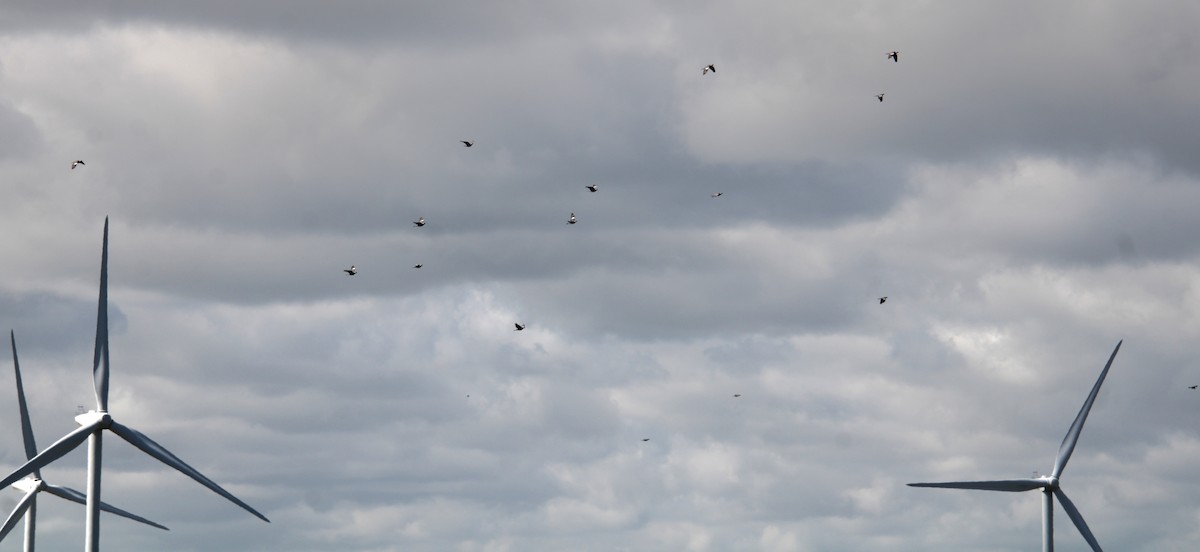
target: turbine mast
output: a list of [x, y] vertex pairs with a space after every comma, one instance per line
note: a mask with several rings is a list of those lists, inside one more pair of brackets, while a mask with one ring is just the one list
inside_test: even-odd
[[1043, 542], [1042, 546], [1043, 552], [1053, 552], [1054, 547], [1053, 536], [1053, 512], [1054, 502], [1052, 489], [1047, 487], [1042, 489], [1043, 501], [1042, 499], [1043, 513]]
[[85, 543], [85, 552], [99, 552], [99, 530], [100, 526], [99, 513], [99, 507], [101, 487], [102, 428], [97, 427], [89, 436], [88, 445], [88, 476], [86, 502]]
[[33, 498], [25, 514], [24, 540], [24, 552], [34, 552], [35, 538], [36, 511], [37, 509], [36, 498]]

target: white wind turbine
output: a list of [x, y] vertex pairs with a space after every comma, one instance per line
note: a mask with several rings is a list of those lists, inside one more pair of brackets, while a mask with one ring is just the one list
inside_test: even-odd
[[[25, 535], [24, 552], [33, 552], [35, 547], [36, 501], [37, 494], [43, 491], [67, 500], [81, 504], [86, 504], [86, 497], [77, 490], [50, 484], [41, 478], [40, 470], [34, 470], [31, 475], [12, 483], [13, 487], [26, 493], [0, 528], [0, 541], [7, 536], [24, 515], [25, 521]], [[26, 458], [33, 459], [37, 453], [22, 382], [14, 333], [10, 331], [17, 394]], [[99, 502], [99, 509], [165, 530], [166, 527], [103, 502]]]
[[86, 521], [85, 552], [99, 552], [99, 506], [101, 482], [102, 435], [104, 430], [110, 431], [149, 455], [174, 468], [268, 523], [267, 518], [177, 457], [165, 448], [138, 431], [115, 421], [108, 413], [109, 359], [107, 312], [107, 290], [108, 221], [106, 217], [104, 231], [93, 374], [97, 409], [75, 417], [81, 427], [68, 434], [37, 455], [0, 482], [1, 489], [61, 457], [88, 440], [88, 487], [86, 497], [87, 517]]
[[1099, 544], [1076, 507], [1061, 489], [1059, 480], [1074, 450], [1087, 417], [1121, 344], [1119, 341], [1108, 361], [1063, 440], [1053, 469], [1050, 475], [1036, 478], [1005, 480], [933, 483], [910, 483], [909, 486], [1013, 492], [1018, 492], [1041, 489], [1043, 494], [1043, 522], [1042, 547], [1044, 552], [1053, 552], [1053, 499], [1057, 497], [1063, 508], [1081, 534], [1095, 552], [1103, 552]]

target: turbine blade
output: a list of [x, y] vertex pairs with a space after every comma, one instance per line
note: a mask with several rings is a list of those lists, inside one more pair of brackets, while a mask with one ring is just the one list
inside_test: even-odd
[[83, 493], [67, 487], [58, 486], [47, 483], [46, 482], [44, 490], [49, 493], [60, 498], [83, 505], [86, 505], [86, 497]]
[[1101, 552], [1103, 551], [1081, 515], [1075, 506], [1061, 489], [1055, 488], [1054, 493], [1060, 503], [1081, 534], [1091, 547], [1094, 552]]
[[1020, 492], [1032, 490], [1044, 487], [1047, 482], [1037, 479], [1019, 479], [1015, 480], [1004, 480], [982, 481], [925, 483], [909, 483], [908, 486], [917, 487], [962, 489], [1011, 492]]
[[110, 428], [115, 433], [142, 451], [185, 474], [211, 490], [241, 507], [264, 521], [269, 522], [266, 517], [181, 460], [164, 447], [155, 442], [145, 435], [132, 428], [113, 421]]
[[37, 450], [32, 430], [19, 367], [17, 348], [15, 342], [15, 333], [10, 330], [10, 337], [13, 355], [14, 370], [22, 428], [24, 445], [26, 454], [26, 459], [29, 460], [36, 456]]
[[0, 540], [2, 540], [17, 524], [33, 502], [37, 493], [37, 488], [28, 492], [18, 503], [0, 529]]
[[1059, 478], [1064, 470], [1074, 450], [1087, 417], [1108, 372], [1123, 341], [1118, 342], [1094, 386], [1063, 440], [1052, 473], [1052, 477]]
[[[81, 504], [86, 505], [86, 497], [83, 493], [70, 488], [50, 484], [46, 484], [45, 491], [49, 493], [64, 499]], [[101, 501], [98, 506], [103, 511], [107, 512], [148, 525], [165, 530], [169, 530], [167, 527], [127, 511], [123, 510]]]
[[6, 488], [18, 480], [36, 471], [63, 456], [87, 440], [88, 436], [103, 422], [99, 419], [91, 424], [80, 427], [63, 437], [0, 481], [0, 488]]
[[106, 216], [104, 228], [102, 251], [102, 260], [98, 306], [97, 327], [93, 372], [98, 411], [107, 412], [108, 384], [109, 375], [107, 286], [108, 274], [107, 270], [108, 250], [108, 234], [109, 222]]

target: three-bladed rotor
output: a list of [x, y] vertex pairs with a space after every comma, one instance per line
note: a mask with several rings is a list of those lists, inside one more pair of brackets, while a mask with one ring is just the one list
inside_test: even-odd
[[[4, 539], [24, 516], [36, 505], [36, 495], [42, 491], [79, 504], [86, 504], [86, 495], [71, 488], [54, 485], [43, 480], [39, 469], [34, 469], [29, 476], [13, 482], [11, 486], [26, 493], [0, 527], [0, 540]], [[31, 460], [38, 455], [24, 391], [15, 339], [15, 332], [10, 331], [10, 339], [13, 355], [14, 372], [24, 445], [27, 460]], [[101, 501], [97, 506], [101, 510], [165, 530], [164, 526]], [[27, 531], [32, 531], [32, 521], [27, 519]], [[32, 541], [26, 543], [26, 550], [33, 550]], [[27, 532], [27, 538], [31, 538], [32, 533]]]
[[102, 258], [93, 372], [97, 410], [75, 417], [80, 427], [61, 438], [49, 447], [30, 459], [18, 469], [0, 481], [0, 488], [5, 487], [51, 463], [79, 446], [93, 434], [103, 430], [109, 430], [142, 451], [177, 470], [259, 518], [269, 522], [266, 517], [227, 491], [141, 432], [115, 421], [108, 413], [109, 366], [108, 319], [107, 306], [108, 292], [108, 220], [106, 217], [103, 237]]
[[[1034, 478], [1006, 480], [927, 483], [912, 483], [908, 486], [920, 487], [945, 488], [1013, 492], [1020, 492], [1038, 489], [1057, 499], [1077, 529], [1095, 552], [1101, 552], [1101, 547], [1074, 504], [1060, 487], [1060, 478], [1073, 453], [1088, 415], [1119, 349], [1123, 342], [1118, 342], [1100, 375], [1064, 438], [1058, 453], [1053, 470], [1049, 476]], [[1043, 529], [1044, 535], [1050, 535], [1052, 531], [1052, 521], [1051, 514], [1048, 509], [1044, 514]], [[1044, 541], [1051, 547], [1050, 538], [1044, 537]]]

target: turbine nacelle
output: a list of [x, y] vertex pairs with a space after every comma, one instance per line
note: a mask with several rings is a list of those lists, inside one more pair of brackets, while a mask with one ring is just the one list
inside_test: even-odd
[[75, 416], [75, 421], [81, 426], [89, 426], [107, 429], [111, 427], [113, 421], [110, 415], [106, 412], [92, 410], [79, 415]]
[[45, 489], [47, 485], [44, 480], [34, 477], [27, 477], [13, 483], [11, 486], [21, 491], [28, 493]]

